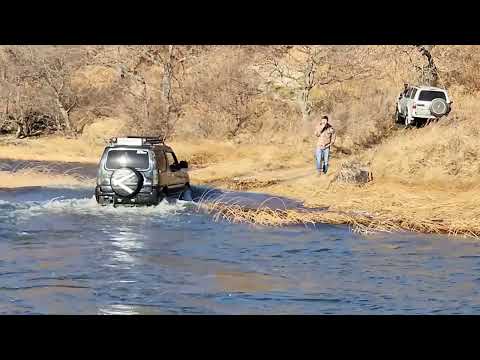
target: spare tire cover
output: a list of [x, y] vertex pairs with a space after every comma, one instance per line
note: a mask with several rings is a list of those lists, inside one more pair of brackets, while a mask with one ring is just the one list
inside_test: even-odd
[[446, 114], [448, 109], [448, 105], [445, 100], [440, 98], [437, 98], [432, 101], [430, 110], [433, 115], [437, 117], [442, 116]]
[[118, 195], [122, 197], [130, 197], [136, 195], [140, 190], [143, 184], [143, 176], [139, 172], [134, 169], [130, 168], [122, 168], [114, 171], [111, 177], [111, 186], [114, 192]]

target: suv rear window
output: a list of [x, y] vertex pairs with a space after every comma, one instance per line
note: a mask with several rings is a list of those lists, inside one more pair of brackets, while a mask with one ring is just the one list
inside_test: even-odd
[[438, 91], [424, 90], [420, 92], [418, 100], [421, 101], [432, 101], [433, 99], [440, 98], [446, 101], [446, 97], [444, 92]]
[[149, 169], [149, 156], [148, 151], [139, 149], [140, 150], [110, 150], [107, 156], [106, 167], [109, 169], [118, 169], [124, 167], [130, 167], [138, 169]]

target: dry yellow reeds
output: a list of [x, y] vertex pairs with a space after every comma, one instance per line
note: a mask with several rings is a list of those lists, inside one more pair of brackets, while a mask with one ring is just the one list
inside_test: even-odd
[[197, 205], [199, 211], [204, 211], [213, 216], [214, 221], [226, 221], [232, 223], [245, 223], [265, 226], [312, 225], [321, 223], [339, 225], [349, 225], [353, 231], [365, 234], [379, 232], [385, 232], [390, 233], [402, 231], [409, 231], [426, 233], [445, 234], [455, 236], [461, 235], [465, 237], [480, 238], [480, 227], [474, 219], [455, 219], [455, 221], [421, 217], [406, 213], [402, 215], [384, 212], [344, 211], [333, 209], [316, 209], [300, 208], [290, 209], [286, 207], [282, 208], [269, 207], [267, 203], [271, 198], [256, 206], [248, 206], [242, 203], [243, 199], [239, 197], [228, 198], [224, 195], [214, 197], [203, 196]]

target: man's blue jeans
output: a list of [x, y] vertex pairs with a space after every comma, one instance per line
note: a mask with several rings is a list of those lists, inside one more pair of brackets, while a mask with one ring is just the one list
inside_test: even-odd
[[330, 148], [321, 149], [317, 148], [315, 152], [316, 163], [317, 171], [320, 172], [327, 173], [328, 169], [329, 156]]

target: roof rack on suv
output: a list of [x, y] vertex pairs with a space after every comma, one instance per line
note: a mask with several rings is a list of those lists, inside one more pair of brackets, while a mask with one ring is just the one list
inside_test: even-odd
[[144, 136], [146, 137], [140, 136], [127, 136], [127, 138], [136, 139], [142, 139], [143, 144], [144, 143], [152, 144], [164, 144], [164, 140], [161, 137], [157, 136]]
[[123, 145], [137, 146], [146, 145], [165, 144], [163, 139], [157, 136], [156, 137], [152, 136], [129, 136], [125, 137], [115, 137], [110, 139], [110, 144]]

